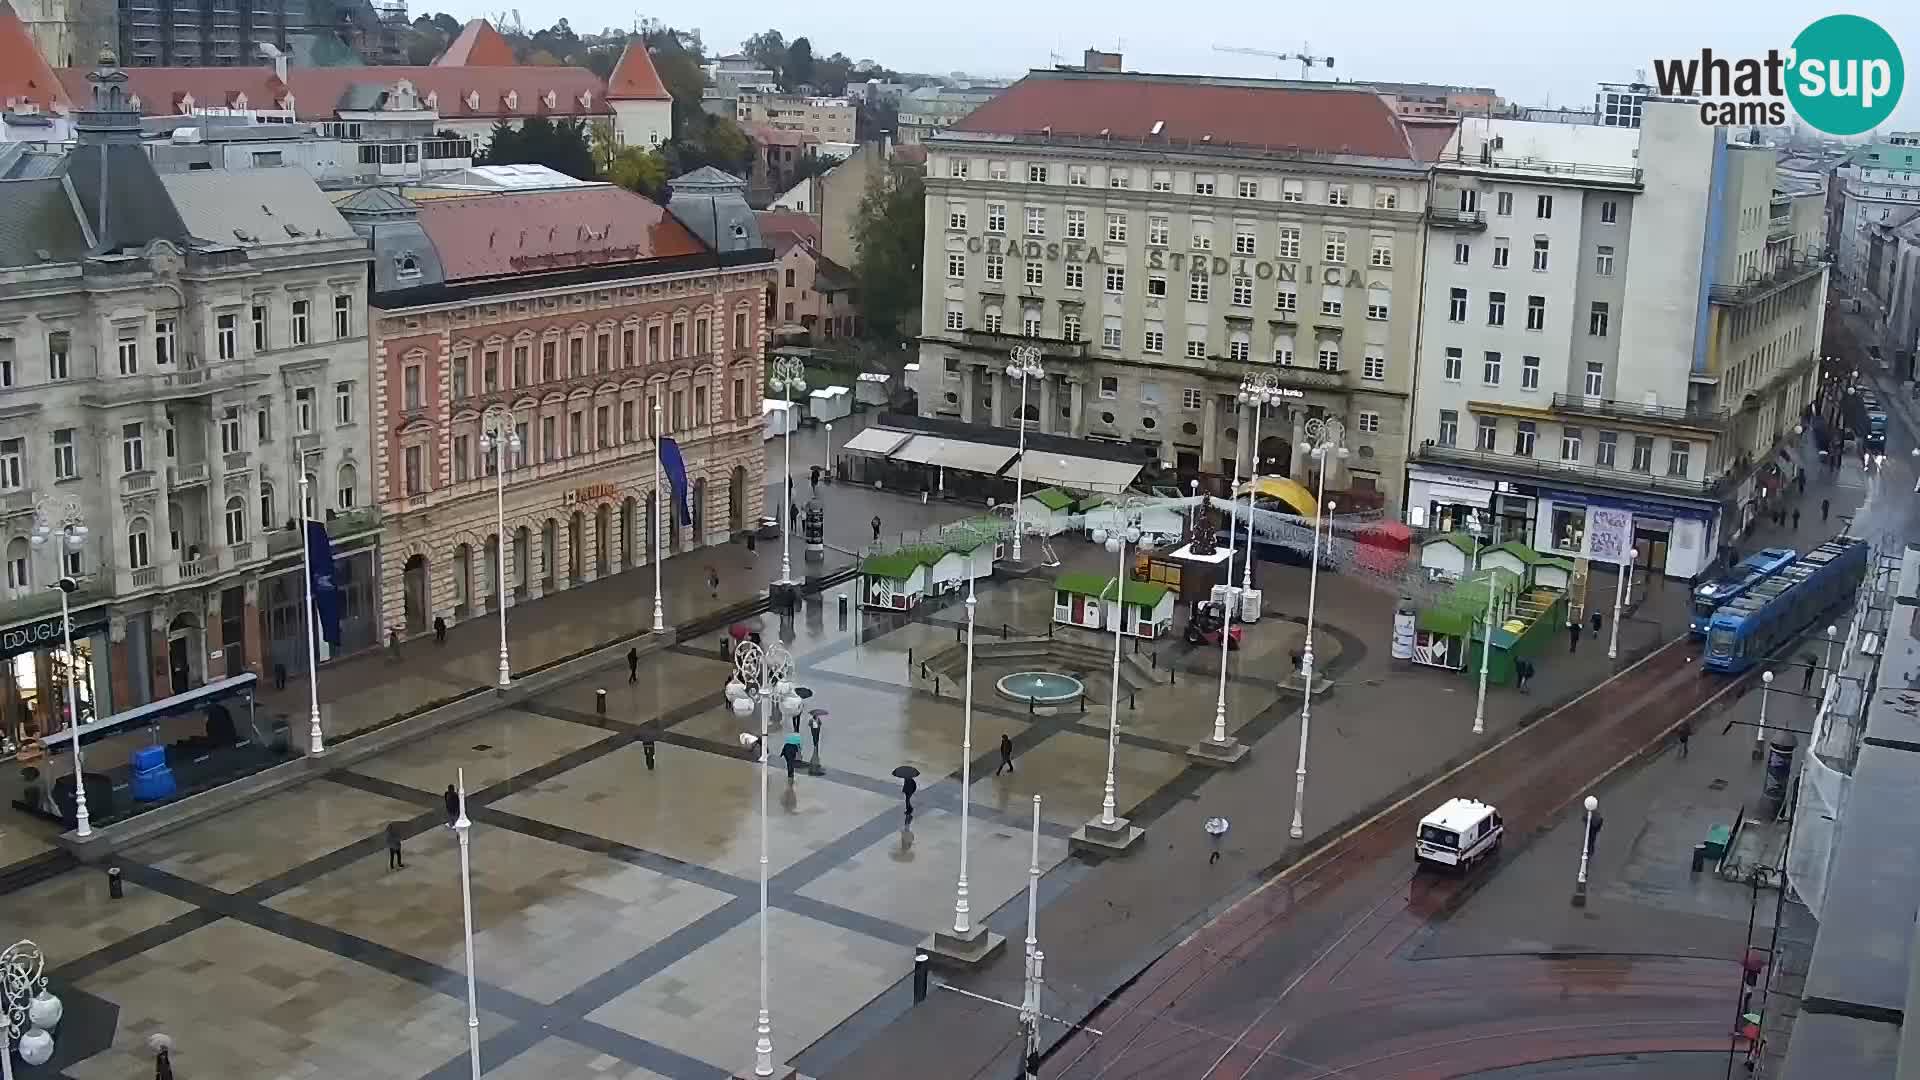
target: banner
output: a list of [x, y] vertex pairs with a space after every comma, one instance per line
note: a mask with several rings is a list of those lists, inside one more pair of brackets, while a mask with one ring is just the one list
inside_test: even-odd
[[1633, 515], [1630, 511], [1609, 507], [1589, 506], [1587, 517], [1587, 533], [1589, 541], [1589, 557], [1595, 561], [1620, 565], [1632, 561], [1634, 557]]
[[671, 485], [674, 506], [678, 509], [681, 524], [691, 525], [692, 521], [689, 486], [684, 461], [675, 439], [663, 437], [660, 441], [660, 464]]
[[334, 581], [334, 559], [330, 538], [323, 523], [310, 520], [306, 522], [308, 559], [311, 573], [309, 588], [322, 639], [337, 648], [341, 643], [339, 594]]

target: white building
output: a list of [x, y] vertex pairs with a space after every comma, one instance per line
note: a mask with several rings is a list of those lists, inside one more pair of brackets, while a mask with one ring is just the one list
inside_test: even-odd
[[1920, 207], [1920, 135], [1901, 132], [1890, 135], [1887, 141], [1867, 144], [1856, 149], [1834, 172], [1831, 182], [1829, 237], [1836, 275], [1851, 288], [1874, 289], [1869, 279], [1877, 276], [1871, 259], [1875, 244], [1875, 226], [1898, 226], [1896, 219], [1912, 216], [1906, 212]]
[[1773, 149], [1730, 143], [1685, 104], [1648, 99], [1638, 128], [1467, 118], [1435, 167], [1425, 271], [1406, 516], [1414, 526], [1450, 530], [1479, 525], [1497, 542], [1520, 539], [1541, 551], [1585, 555], [1587, 508], [1605, 506], [1632, 510], [1643, 562], [1674, 577], [1690, 577], [1704, 568], [1777, 484], [1770, 451], [1792, 429], [1811, 394], [1823, 309], [1824, 265], [1808, 260], [1819, 235], [1819, 197], [1775, 195]]

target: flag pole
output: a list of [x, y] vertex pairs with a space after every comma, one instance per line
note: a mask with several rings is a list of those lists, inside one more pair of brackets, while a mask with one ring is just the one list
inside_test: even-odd
[[305, 621], [306, 627], [310, 716], [310, 756], [322, 756], [325, 752], [317, 694], [317, 657], [316, 622], [311, 543], [311, 521], [308, 511], [309, 479], [302, 461], [299, 482], [301, 514], [301, 544], [306, 603]]

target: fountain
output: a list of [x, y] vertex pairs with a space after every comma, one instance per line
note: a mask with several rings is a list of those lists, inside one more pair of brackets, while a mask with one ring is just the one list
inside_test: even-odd
[[1056, 706], [1078, 700], [1084, 692], [1084, 685], [1079, 678], [1055, 672], [1021, 671], [1006, 675], [997, 680], [996, 689], [1005, 698], [1038, 706]]

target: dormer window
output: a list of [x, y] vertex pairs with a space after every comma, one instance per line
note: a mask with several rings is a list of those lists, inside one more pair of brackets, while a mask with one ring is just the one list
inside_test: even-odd
[[591, 109], [592, 105], [592, 92], [589, 90], [581, 93], [578, 98], [580, 105], [583, 110]]
[[237, 92], [231, 96], [230, 107], [241, 110], [246, 110], [248, 107], [248, 99], [244, 92]]
[[424, 100], [427, 107], [437, 109], [438, 103], [438, 98], [437, 91], [430, 91]]
[[401, 255], [396, 261], [396, 276], [403, 278], [414, 278], [421, 275], [416, 257], [410, 252]]
[[470, 110], [477, 111], [480, 104], [480, 97], [477, 91], [473, 90], [469, 90], [466, 95], [466, 107]]
[[511, 90], [504, 95], [504, 102], [507, 109], [511, 111], [517, 111], [519, 102], [517, 91]]
[[556, 92], [552, 90], [547, 90], [542, 99], [545, 106], [549, 110], [554, 109], [557, 105], [557, 96]]

